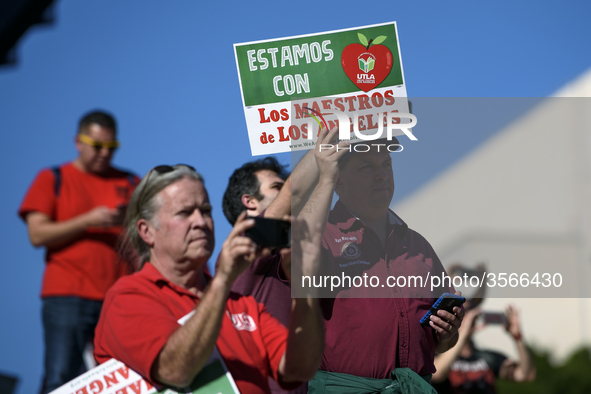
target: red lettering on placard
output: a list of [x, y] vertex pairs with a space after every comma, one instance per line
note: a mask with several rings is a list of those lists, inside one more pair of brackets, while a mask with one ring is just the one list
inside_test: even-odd
[[286, 108], [280, 110], [281, 118], [281, 120], [286, 121], [289, 119], [289, 114]]
[[359, 110], [370, 109], [372, 108], [370, 104], [369, 103], [369, 96], [362, 94], [364, 95], [358, 95], [357, 97], [359, 100]]
[[279, 135], [279, 142], [289, 141], [289, 135], [285, 136], [284, 133], [284, 127], [282, 126], [280, 127], [278, 127]]
[[[367, 123], [367, 128], [370, 129], [377, 128], [378, 126], [377, 122], [376, 124], [372, 123], [372, 119], [373, 115], [372, 114], [368, 114], [366, 115]], [[379, 119], [379, 115], [378, 113], [378, 117]]]
[[383, 105], [384, 99], [380, 92], [374, 92], [376, 93], [372, 94], [371, 101], [372, 99], [372, 105], [373, 103], [374, 107], [380, 107]]
[[358, 99], [354, 96], [350, 97], [347, 97], [343, 99], [349, 104], [349, 111], [355, 111], [355, 108], [353, 102], [357, 100]]
[[270, 119], [268, 118], [265, 119], [265, 115], [264, 113], [265, 109], [264, 108], [260, 108], [258, 109], [260, 116], [260, 123], [266, 123], [270, 122]]
[[297, 104], [294, 104], [295, 116], [296, 119], [300, 119], [304, 117], [304, 112], [303, 107], [308, 107], [308, 103], [303, 103], [301, 107]]
[[392, 105], [395, 103], [395, 99], [393, 96], [393, 91], [391, 90], [387, 90], [384, 94], [385, 99], [386, 101], [386, 105]]
[[142, 390], [141, 389], [141, 383], [143, 379], [141, 379], [137, 381], [133, 383], [132, 383], [128, 386], [127, 387], [131, 389], [135, 394], [141, 394]]
[[[400, 118], [392, 118], [393, 120], [393, 124], [400, 124], [401, 122]], [[394, 110], [390, 112], [394, 113], [398, 113], [400, 111], [396, 110]]]
[[358, 121], [358, 129], [359, 131], [363, 131], [366, 130], [366, 126], [364, 122], [365, 119], [364, 116], [359, 116]]
[[315, 112], [315, 114], [317, 114], [321, 113], [320, 107], [319, 106], [317, 102], [313, 102], [312, 108]]
[[96, 381], [91, 382], [89, 386], [90, 389], [93, 394], [97, 394], [103, 391], [103, 385], [102, 381], [98, 380], [94, 380]]
[[117, 378], [116, 376], [116, 372], [118, 371], [116, 371], [112, 373], [104, 376], [105, 383], [107, 388], [111, 387], [111, 385], [119, 383]]
[[298, 140], [300, 137], [300, 131], [298, 127], [294, 125], [291, 125], [289, 129], [289, 134], [292, 140]]
[[123, 379], [128, 379], [129, 377], [129, 367], [125, 366], [120, 367], [116, 372], [120, 372], [119, 373]]
[[301, 135], [303, 139], [307, 139], [308, 137], [308, 125], [307, 123], [303, 123], [301, 127]]

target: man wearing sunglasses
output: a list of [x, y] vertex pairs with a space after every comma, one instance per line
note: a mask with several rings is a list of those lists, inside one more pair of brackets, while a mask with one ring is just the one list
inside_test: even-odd
[[75, 143], [78, 155], [72, 162], [40, 172], [30, 187], [18, 212], [27, 225], [30, 241], [36, 247], [46, 247], [46, 266], [41, 293], [45, 346], [45, 375], [43, 393], [50, 392], [85, 371], [83, 356], [86, 345], [92, 342], [102, 303], [107, 290], [120, 277], [128, 273], [127, 265], [121, 263], [116, 251], [116, 243], [129, 199], [139, 180], [136, 176], [112, 167], [111, 161], [118, 146], [115, 119], [107, 113], [95, 111], [85, 115], [80, 121]]

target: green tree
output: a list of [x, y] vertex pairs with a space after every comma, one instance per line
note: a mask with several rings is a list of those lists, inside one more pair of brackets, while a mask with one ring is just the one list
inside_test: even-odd
[[591, 353], [589, 348], [583, 347], [572, 353], [565, 362], [559, 365], [553, 365], [550, 360], [550, 352], [538, 351], [532, 348], [532, 356], [537, 369], [537, 377], [535, 381], [530, 383], [519, 383], [497, 380], [497, 393], [502, 394], [575, 394], [591, 393]]

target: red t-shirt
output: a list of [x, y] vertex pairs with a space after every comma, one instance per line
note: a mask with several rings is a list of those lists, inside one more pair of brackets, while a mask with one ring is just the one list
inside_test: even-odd
[[[332, 372], [346, 373], [357, 376], [381, 379], [388, 378], [392, 369], [408, 367], [420, 375], [434, 373], [435, 340], [432, 327], [422, 327], [419, 321], [435, 300], [421, 289], [411, 288], [351, 286], [351, 288], [323, 299], [321, 304], [325, 321], [326, 334], [324, 355], [320, 369]], [[387, 276], [440, 275], [444, 270], [437, 256], [427, 241], [420, 235], [409, 228], [400, 218], [390, 211], [387, 244], [384, 249], [377, 235], [360, 220], [354, 217], [339, 200], [331, 212], [323, 237], [323, 264], [327, 274], [339, 276], [378, 276], [382, 284], [386, 283]]]
[[[108, 290], [118, 278], [131, 272], [128, 265], [118, 257], [116, 246], [121, 227], [102, 227], [90, 228], [74, 242], [60, 248], [48, 249], [46, 255], [46, 266], [41, 293], [41, 297], [60, 296], [73, 296], [93, 300], [102, 300]], [[24, 221], [29, 212], [41, 212], [58, 222], [69, 220], [98, 206], [105, 206], [115, 208], [120, 204], [127, 204], [135, 187], [140, 181], [135, 175], [131, 182], [127, 173], [114, 169], [101, 176], [81, 171], [70, 163], [60, 167], [61, 181], [58, 194], [56, 195], [54, 173], [49, 169], [44, 169], [39, 173], [26, 194], [18, 213]]]
[[[178, 320], [195, 309], [200, 299], [194, 294], [164, 278], [150, 263], [146, 263], [142, 270], [119, 280], [107, 294], [96, 331], [95, 340], [95, 357], [100, 364], [112, 358], [118, 359], [137, 372], [153, 384], [157, 383], [150, 374], [152, 364], [170, 336], [180, 327]], [[232, 292], [226, 304], [226, 310], [216, 344], [223, 359], [242, 393], [269, 393], [267, 377], [272, 376], [276, 380], [280, 361], [285, 351], [287, 340], [287, 330], [250, 296], [241, 296]]]

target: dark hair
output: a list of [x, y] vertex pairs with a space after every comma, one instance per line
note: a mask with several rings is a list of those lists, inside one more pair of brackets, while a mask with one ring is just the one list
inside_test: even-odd
[[234, 225], [239, 215], [246, 209], [241, 200], [243, 194], [247, 194], [261, 200], [263, 196], [259, 194], [260, 190], [260, 183], [255, 173], [264, 170], [269, 170], [277, 173], [279, 177], [285, 180], [288, 175], [284, 167], [274, 157], [267, 157], [263, 159], [246, 163], [235, 171], [229, 179], [228, 185], [223, 197], [222, 206], [224, 214], [229, 222]]
[[117, 131], [116, 126], [116, 122], [113, 116], [107, 112], [99, 111], [93, 111], [86, 114], [81, 118], [79, 122], [78, 133], [85, 133], [91, 124], [97, 124], [102, 127], [112, 130], [116, 136]]

